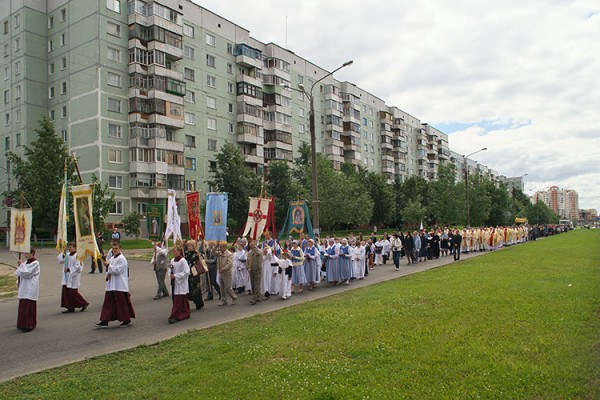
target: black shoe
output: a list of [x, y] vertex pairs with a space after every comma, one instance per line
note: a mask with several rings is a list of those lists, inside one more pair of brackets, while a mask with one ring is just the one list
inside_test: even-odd
[[22, 329], [20, 330], [24, 333], [30, 332], [34, 329], [24, 328], [26, 329]]
[[64, 311], [61, 312], [64, 314], [68, 313], [72, 313], [76, 310], [72, 309], [68, 309]]
[[131, 320], [127, 320], [127, 321], [122, 322], [119, 326], [123, 328], [126, 327], [130, 326], [131, 324]]
[[213, 295], [212, 293], [208, 293], [207, 298], [206, 296], [206, 301], [210, 301], [213, 300]]
[[82, 307], [81, 308], [80, 312], [83, 312], [88, 308], [89, 304], [89, 303], [87, 304]]
[[94, 271], [90, 271], [89, 274], [93, 274], [96, 272]]
[[177, 321], [177, 320], [173, 318], [169, 318], [168, 321], [169, 324], [173, 324], [179, 321]]
[[267, 290], [267, 292], [265, 292], [264, 296], [267, 298], [271, 297], [270, 296], [270, 294]]
[[108, 328], [108, 321], [100, 321], [96, 323], [93, 325], [97, 328]]

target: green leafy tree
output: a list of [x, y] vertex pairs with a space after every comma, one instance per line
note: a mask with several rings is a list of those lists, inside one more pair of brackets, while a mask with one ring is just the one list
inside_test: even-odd
[[486, 225], [492, 226], [501, 225], [511, 225], [514, 221], [511, 204], [511, 200], [505, 185], [501, 183], [498, 188], [491, 180], [485, 180], [483, 184], [484, 184], [490, 198], [490, 210], [489, 215], [486, 221]]
[[427, 216], [427, 212], [429, 193], [429, 189], [427, 181], [424, 178], [416, 176], [410, 176], [403, 182], [399, 188], [399, 192], [396, 192], [397, 202], [397, 206], [400, 211], [400, 223], [412, 223], [416, 222], [406, 218], [404, 211], [411, 200], [413, 203], [417, 202], [425, 208], [425, 212], [418, 220], [425, 220]]
[[292, 170], [287, 162], [283, 161], [271, 161], [268, 166], [268, 179], [266, 185], [268, 194], [272, 195], [275, 199], [276, 226], [281, 227], [286, 216], [288, 207], [290, 201], [296, 199], [299, 194], [299, 187], [295, 182], [292, 175]]
[[235, 228], [241, 229], [246, 221], [247, 217], [250, 196], [258, 196], [260, 193], [261, 179], [249, 166], [244, 160], [244, 157], [239, 148], [230, 143], [226, 143], [221, 149], [216, 157], [216, 165], [209, 170], [213, 174], [213, 178], [207, 182], [219, 191], [229, 193], [228, 220], [228, 225]]
[[122, 220], [123, 225], [123, 229], [126, 234], [130, 236], [134, 236], [138, 238], [140, 234], [141, 222], [142, 215], [137, 212], [132, 212]]
[[558, 217], [543, 201], [539, 201], [534, 204], [530, 203], [526, 208], [526, 215], [530, 224], [554, 224], [558, 222]]
[[373, 202], [356, 175], [347, 175], [339, 171], [334, 170], [331, 162], [324, 156], [319, 154], [317, 158], [318, 166], [318, 177], [320, 208], [320, 223], [322, 227], [335, 228], [345, 228], [361, 224], [367, 224], [371, 218], [373, 207]]
[[469, 186], [470, 184], [469, 193], [470, 217], [470, 226], [483, 226], [486, 222], [490, 214], [491, 206], [491, 199], [484, 181], [477, 175], [471, 175], [469, 178]]
[[450, 163], [440, 164], [438, 171], [438, 180], [430, 183], [429, 184], [430, 201], [429, 202], [428, 213], [430, 217], [430, 223], [435, 224], [448, 226], [457, 224], [463, 220], [465, 213], [465, 197], [464, 186], [455, 183], [455, 165]]
[[421, 201], [417, 198], [408, 200], [405, 206], [402, 211], [403, 219], [407, 224], [411, 226], [415, 226], [419, 224], [426, 217], [427, 211], [426, 207], [422, 205]]
[[115, 193], [109, 191], [108, 184], [102, 184], [94, 173], [91, 180], [93, 185], [92, 200], [93, 198], [93, 217], [95, 230], [105, 229], [105, 221], [110, 211], [115, 205]]
[[366, 191], [370, 196], [373, 203], [373, 210], [370, 224], [378, 226], [388, 225], [393, 222], [395, 210], [395, 197], [392, 185], [388, 184], [386, 179], [382, 174], [371, 172], [367, 174], [365, 181], [361, 180]]
[[[24, 159], [12, 152], [7, 153], [7, 160], [9, 161], [18, 184], [18, 189], [3, 193], [4, 198], [11, 198], [16, 206], [19, 206], [19, 199], [21, 192], [32, 210], [32, 224], [33, 234], [42, 231], [52, 234], [56, 231], [61, 191], [64, 180], [64, 167], [66, 162], [68, 177], [72, 177], [75, 170], [74, 164], [62, 139], [57, 136], [52, 122], [44, 116], [38, 123], [38, 127], [35, 131], [37, 138], [28, 145], [23, 146]], [[76, 182], [73, 177], [71, 185]]]

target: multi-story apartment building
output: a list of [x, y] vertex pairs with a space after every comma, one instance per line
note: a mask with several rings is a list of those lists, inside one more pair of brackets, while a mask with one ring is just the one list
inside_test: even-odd
[[[385, 174], [389, 182], [415, 175], [434, 181], [440, 162], [453, 162], [463, 172], [464, 158], [450, 151], [446, 134], [351, 83], [337, 81], [332, 75], [318, 82], [328, 71], [273, 43], [263, 43], [252, 38], [249, 31], [188, 0], [0, 0], [2, 91], [0, 134], [4, 150], [0, 152], [0, 169], [5, 173], [0, 181], [0, 193], [15, 186], [6, 154], [9, 150], [23, 155], [23, 146], [35, 140], [34, 130], [41, 116], [48, 116], [70, 150], [77, 155], [84, 181], [89, 182], [93, 173], [115, 193], [117, 202], [108, 219], [116, 223], [132, 211], [144, 212], [146, 204], [165, 200], [168, 187], [179, 191], [208, 190], [209, 169], [224, 142], [237, 143], [246, 161], [257, 173], [263, 174], [272, 160], [292, 161], [301, 143], [310, 143], [309, 122], [310, 102], [300, 85], [308, 92], [312, 88], [315, 111], [317, 150], [328, 157], [337, 169], [344, 161]], [[470, 172], [496, 178], [486, 167], [467, 160]], [[7, 208], [2, 208], [0, 227], [7, 224]]]
[[575, 190], [569, 189], [562, 189], [556, 186], [550, 186], [547, 191], [538, 191], [532, 196], [533, 202], [542, 201], [556, 214], [561, 218], [573, 221], [577, 221], [579, 217], [579, 205], [578, 194]]

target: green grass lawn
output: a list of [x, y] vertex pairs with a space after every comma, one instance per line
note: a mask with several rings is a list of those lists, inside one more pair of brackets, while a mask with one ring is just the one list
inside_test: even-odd
[[12, 275], [4, 276], [0, 275], [0, 298], [10, 297], [15, 296], [17, 292], [16, 283], [16, 276]]
[[[179, 336], [169, 341], [108, 355], [24, 377], [0, 385], [0, 398], [79, 399], [86, 398], [109, 399], [340, 399], [359, 398], [384, 399], [600, 399], [600, 231], [575, 231], [569, 233], [514, 247], [446, 267], [355, 290], [325, 299]], [[135, 334], [135, 329], [122, 334]]]

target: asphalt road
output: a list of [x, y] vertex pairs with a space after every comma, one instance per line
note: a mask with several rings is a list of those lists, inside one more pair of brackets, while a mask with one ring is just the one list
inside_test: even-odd
[[[406, 266], [406, 259], [402, 259], [400, 271], [396, 271], [391, 262], [374, 270], [363, 281], [352, 281], [350, 285], [328, 288], [323, 282], [318, 289], [297, 294], [285, 301], [275, 297], [254, 306], [250, 305], [250, 296], [241, 294], [236, 305], [218, 307], [218, 300], [205, 302], [204, 310], [192, 311], [192, 318], [171, 325], [166, 322], [172, 308], [170, 299], [153, 300], [156, 290], [155, 275], [149, 262], [130, 260], [130, 293], [137, 317], [129, 328], [119, 328], [117, 321], [108, 329], [97, 329], [92, 325], [98, 321], [104, 295], [105, 283], [104, 274], [89, 274], [89, 264], [87, 262], [79, 293], [91, 304], [86, 311], [64, 314], [60, 308], [61, 286], [61, 266], [57, 263], [55, 249], [44, 249], [35, 254], [41, 265], [40, 292], [38, 303], [38, 325], [34, 331], [25, 334], [16, 329], [18, 300], [14, 298], [0, 300], [0, 382], [27, 374], [109, 353], [131, 348], [144, 344], [149, 345], [191, 330], [201, 329], [254, 315], [337, 294], [342, 292], [434, 268], [448, 264], [459, 265], [453, 261], [451, 256], [414, 265]], [[5, 249], [0, 249], [0, 263], [16, 265], [16, 256]], [[467, 259], [484, 253], [472, 253], [461, 257]]]

